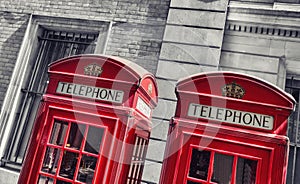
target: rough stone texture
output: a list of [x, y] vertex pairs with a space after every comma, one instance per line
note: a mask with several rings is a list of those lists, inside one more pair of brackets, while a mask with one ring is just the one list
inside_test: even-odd
[[18, 180], [19, 174], [18, 172], [13, 171], [9, 171], [2, 168], [0, 168], [0, 183], [3, 184], [16, 184]]

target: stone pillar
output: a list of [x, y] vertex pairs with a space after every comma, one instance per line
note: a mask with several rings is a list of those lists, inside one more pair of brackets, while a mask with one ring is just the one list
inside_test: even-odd
[[176, 102], [177, 100], [174, 91], [176, 82], [179, 78], [186, 77], [192, 74], [209, 71], [217, 71], [219, 67], [220, 56], [226, 17], [228, 0], [171, 0], [167, 21], [166, 25], [156, 74], [159, 90], [159, 100], [158, 107], [155, 109], [153, 121], [154, 123], [145, 166], [143, 176], [143, 181], [158, 183], [163, 159], [163, 154], [167, 137], [169, 120], [174, 115]]

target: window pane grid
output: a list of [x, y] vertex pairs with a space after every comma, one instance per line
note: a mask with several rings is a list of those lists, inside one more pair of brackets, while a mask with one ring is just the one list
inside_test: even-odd
[[222, 184], [229, 183], [250, 184], [254, 184], [256, 181], [256, 174], [258, 166], [258, 161], [241, 157], [236, 155], [225, 154], [214, 151], [201, 150], [194, 148], [191, 149], [191, 154], [189, 170], [187, 176], [187, 184]]
[[[93, 181], [97, 163], [100, 157], [100, 153], [96, 154], [87, 152], [90, 150], [84, 150], [86, 145], [89, 141], [90, 146], [94, 148], [99, 146], [96, 150], [100, 150], [104, 129], [99, 127], [78, 123], [55, 120], [52, 129], [46, 148], [42, 166], [39, 173], [40, 175], [39, 184], [45, 184], [50, 181], [58, 183], [67, 182], [72, 182], [85, 184], [86, 183], [92, 183]], [[95, 135], [91, 136], [96, 137], [99, 141], [92, 140], [91, 142], [88, 136], [90, 132]], [[100, 134], [95, 134], [95, 132], [103, 132]], [[62, 142], [62, 135], [64, 135], [64, 138]]]
[[148, 144], [148, 140], [144, 138], [137, 136], [136, 135], [133, 151], [132, 159], [127, 180], [127, 184], [136, 184], [140, 183], [140, 182], [142, 175], [144, 164], [146, 153], [147, 146]]
[[20, 103], [18, 111], [15, 117], [15, 122], [8, 141], [12, 143], [6, 147], [4, 158], [1, 160], [7, 163], [22, 165], [24, 157], [34, 120], [34, 115], [36, 112], [41, 96], [44, 92], [47, 82], [47, 68], [48, 64], [61, 58], [76, 54], [93, 53], [95, 48], [95, 44], [99, 33], [85, 33], [61, 31], [57, 31], [44, 29], [42, 35], [38, 37], [39, 43], [39, 50], [37, 53], [36, 59], [31, 68], [31, 71], [27, 74], [28, 81], [21, 90], [22, 100]]

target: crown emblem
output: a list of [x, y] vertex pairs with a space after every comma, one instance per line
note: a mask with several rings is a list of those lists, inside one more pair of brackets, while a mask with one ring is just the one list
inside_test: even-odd
[[234, 82], [227, 84], [222, 87], [222, 95], [228, 97], [236, 98], [241, 99], [245, 94], [245, 90], [239, 85]]
[[102, 67], [96, 64], [90, 64], [84, 67], [84, 74], [87, 75], [99, 77], [101, 74], [103, 70], [102, 71]]

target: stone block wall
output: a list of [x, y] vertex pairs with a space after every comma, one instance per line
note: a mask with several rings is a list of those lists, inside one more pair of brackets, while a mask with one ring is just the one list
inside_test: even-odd
[[150, 142], [151, 148], [147, 153], [147, 162], [143, 176], [144, 179], [158, 183], [163, 160], [163, 158], [160, 154], [160, 150], [165, 148], [170, 119], [175, 113], [177, 99], [175, 93], [175, 86], [178, 79], [186, 77], [196, 73], [211, 71], [218, 71], [219, 65], [223, 35], [227, 11], [227, 0], [217, 0], [213, 1], [201, 0], [188, 0], [184, 1], [178, 0], [171, 0], [169, 12], [161, 49], [156, 75], [159, 88], [159, 102], [158, 106], [154, 111], [154, 128], [152, 133]]

